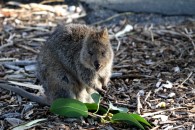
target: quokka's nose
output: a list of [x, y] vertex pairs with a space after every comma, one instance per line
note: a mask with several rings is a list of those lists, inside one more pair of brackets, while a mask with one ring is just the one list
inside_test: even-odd
[[98, 61], [97, 60], [96, 62], [95, 60], [94, 65], [97, 71], [98, 69], [99, 71], [100, 65]]

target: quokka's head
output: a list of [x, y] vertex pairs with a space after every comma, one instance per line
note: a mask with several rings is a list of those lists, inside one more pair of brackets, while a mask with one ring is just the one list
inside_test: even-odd
[[104, 30], [98, 31], [90, 32], [86, 37], [84, 41], [83, 46], [81, 50], [80, 59], [81, 63], [86, 67], [93, 70], [98, 71], [105, 67], [108, 64], [112, 63], [113, 57], [113, 51], [111, 46], [107, 29], [102, 29]]

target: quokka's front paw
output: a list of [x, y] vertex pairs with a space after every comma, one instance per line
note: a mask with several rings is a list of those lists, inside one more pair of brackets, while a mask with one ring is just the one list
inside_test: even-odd
[[106, 90], [107, 89], [108, 81], [109, 83], [109, 78], [108, 77], [104, 77], [99, 75], [99, 78], [98, 79], [102, 86], [102, 88]]
[[96, 81], [95, 88], [100, 89], [102, 89], [103, 85], [100, 81]]

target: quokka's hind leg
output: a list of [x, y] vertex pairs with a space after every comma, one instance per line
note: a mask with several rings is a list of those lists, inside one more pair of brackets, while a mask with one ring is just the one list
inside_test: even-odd
[[53, 69], [47, 68], [50, 69], [45, 81], [44, 80], [46, 87], [43, 88], [47, 88], [45, 90], [45, 94], [46, 94], [50, 103], [54, 100], [58, 98], [71, 98], [76, 99], [76, 95], [73, 90], [74, 90], [73, 83], [72, 85], [72, 80], [73, 80], [71, 76], [69, 76], [69, 74], [63, 70], [59, 68], [53, 68], [55, 69], [51, 68]]

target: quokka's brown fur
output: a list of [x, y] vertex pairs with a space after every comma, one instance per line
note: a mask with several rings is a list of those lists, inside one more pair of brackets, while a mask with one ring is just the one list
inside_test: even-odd
[[45, 93], [47, 97], [49, 102], [51, 102], [55, 99], [60, 97], [64, 97], [77, 99], [83, 102], [92, 102], [91, 94], [94, 93], [96, 88], [100, 89], [104, 86], [106, 86], [110, 78], [113, 59], [113, 51], [110, 42], [108, 34], [107, 29], [99, 30], [95, 28], [84, 25], [76, 24], [70, 24], [65, 26], [61, 25], [57, 27], [57, 28], [48, 40], [46, 44], [43, 46], [38, 58], [38, 71], [40, 79], [45, 89]]
[[38, 57], [37, 62], [38, 62], [37, 67], [38, 78], [39, 78], [45, 90], [45, 98], [41, 98], [36, 102], [43, 104], [44, 101], [46, 105], [47, 104], [51, 104], [54, 99], [61, 98], [70, 98], [77, 99], [83, 102], [93, 102], [91, 95], [92, 93], [96, 92], [96, 89], [101, 89], [108, 84], [111, 75], [111, 71], [113, 60], [113, 51], [110, 42], [108, 34], [107, 29], [102, 29], [102, 30], [84, 25], [78, 24], [69, 24], [67, 25], [59, 25], [53, 33], [48, 39], [46, 43], [42, 48]]

